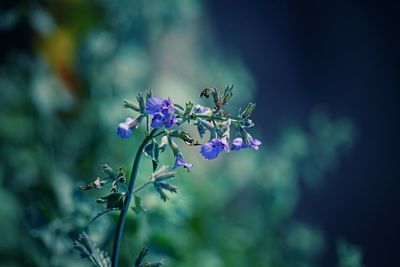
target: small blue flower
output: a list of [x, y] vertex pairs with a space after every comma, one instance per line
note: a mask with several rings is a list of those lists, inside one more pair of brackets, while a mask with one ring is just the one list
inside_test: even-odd
[[130, 128], [134, 126], [135, 122], [136, 121], [129, 117], [128, 117], [125, 122], [119, 123], [117, 130], [117, 134], [122, 138], [127, 138], [131, 136], [132, 135], [132, 131]]
[[160, 98], [155, 96], [151, 96], [147, 101], [146, 106], [146, 113], [150, 115], [152, 115], [161, 111], [162, 107], [163, 109], [164, 101]]
[[209, 107], [205, 107], [198, 104], [193, 108], [193, 112], [200, 115], [202, 114], [206, 114], [211, 113], [211, 109]]
[[176, 156], [175, 162], [173, 167], [174, 169], [178, 167], [182, 166], [188, 170], [189, 172], [189, 169], [193, 166], [192, 164], [185, 161], [183, 157], [182, 153], [178, 153]]
[[243, 139], [241, 138], [235, 138], [232, 142], [232, 147], [231, 149], [235, 151], [239, 151], [240, 149], [244, 148], [243, 145]]
[[214, 138], [209, 142], [200, 147], [200, 152], [205, 159], [210, 160], [215, 158], [218, 157], [218, 156], [220, 152], [228, 150], [228, 143], [226, 138], [218, 139], [219, 138]]
[[151, 125], [153, 128], [161, 128], [164, 124], [164, 118], [165, 116], [159, 113], [157, 113], [153, 116], [152, 120]]
[[174, 126], [175, 126], [176, 122], [176, 116], [168, 113], [164, 117], [164, 122], [165, 128], [170, 128]]
[[248, 144], [246, 144], [244, 143], [242, 138], [235, 138], [232, 142], [232, 150], [237, 151], [238, 151], [245, 148], [252, 148], [256, 150], [258, 150], [260, 145], [263, 143], [257, 139], [249, 138], [248, 140]]
[[257, 150], [259, 149], [259, 146], [263, 143], [257, 139], [251, 139], [249, 142], [249, 146], [254, 149]]
[[171, 99], [169, 98], [165, 99], [164, 98], [163, 103], [161, 108], [161, 112], [165, 115], [170, 114], [168, 113], [173, 113], [177, 110], [176, 109]]

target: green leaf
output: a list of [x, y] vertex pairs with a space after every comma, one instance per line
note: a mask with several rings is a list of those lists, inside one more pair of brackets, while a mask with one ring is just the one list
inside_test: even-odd
[[117, 208], [118, 209], [122, 209], [124, 202], [125, 193], [113, 193], [109, 195], [108, 195], [97, 200], [97, 203], [105, 203], [106, 205], [106, 209], [113, 209]]
[[139, 215], [146, 212], [148, 211], [141, 205], [141, 198], [137, 196], [134, 196], [134, 200], [135, 205], [136, 206], [132, 207], [132, 210], [138, 215]]
[[157, 168], [159, 161], [158, 162], [159, 154], [159, 147], [158, 143], [157, 143], [153, 141], [153, 142], [147, 145], [144, 150], [144, 155], [152, 160], [153, 164], [153, 171]]

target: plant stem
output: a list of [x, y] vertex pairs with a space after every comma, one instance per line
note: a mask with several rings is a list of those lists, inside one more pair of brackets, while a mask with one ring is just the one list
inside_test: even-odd
[[126, 216], [129, 210], [130, 204], [134, 191], [134, 185], [136, 180], [141, 158], [142, 157], [142, 153], [145, 147], [154, 136], [158, 129], [153, 129], [150, 134], [146, 136], [139, 148], [137, 152], [133, 163], [130, 180], [129, 182], [127, 195], [124, 202], [123, 208], [121, 211], [117, 227], [113, 246], [112, 263], [112, 267], [118, 267], [118, 259], [119, 257], [123, 231], [125, 223]]
[[197, 118], [201, 118], [210, 120], [215, 121], [213, 120], [222, 121], [226, 121], [230, 119], [233, 123], [239, 123], [239, 121], [235, 119], [219, 116], [211, 115], [209, 115], [199, 114], [195, 114], [193, 115]]
[[147, 186], [153, 183], [153, 181], [148, 181], [142, 184], [142, 185], [138, 187], [134, 190], [133, 189], [133, 193], [137, 193], [138, 192]]

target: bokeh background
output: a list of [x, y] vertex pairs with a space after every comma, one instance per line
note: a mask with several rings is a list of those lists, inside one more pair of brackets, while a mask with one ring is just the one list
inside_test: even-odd
[[[92, 1], [64, 0], [60, 1], [2, 1], [0, 5], [0, 231], [0, 266], [90, 266], [73, 248], [73, 242], [92, 217], [104, 208], [95, 201], [103, 192], [80, 192], [77, 187], [101, 174], [100, 164], [107, 163], [114, 167], [130, 166], [138, 139], [121, 140], [115, 133], [117, 123], [132, 113], [122, 108], [122, 99], [134, 99], [138, 91], [149, 90], [182, 104], [188, 100], [203, 103], [198, 94], [204, 87], [234, 84], [236, 96], [228, 108], [233, 114], [250, 100], [258, 103], [254, 116], [256, 126], [252, 134], [264, 142], [260, 150], [227, 154], [211, 162], [204, 161], [194, 149], [184, 149], [186, 158], [196, 164], [190, 174], [179, 170], [176, 182], [181, 191], [164, 204], [150, 188], [140, 193], [146, 214], [129, 213], [123, 246], [122, 266], [132, 266], [137, 253], [144, 244], [150, 248], [154, 259], [162, 258], [167, 266], [219, 267], [224, 266], [341, 266], [395, 266], [399, 238], [397, 150], [398, 146], [399, 22], [397, 3], [388, 1], [336, 1], [331, 3], [316, 1], [255, 1], [250, 3], [220, 0], [209, 1], [183, 0]], [[89, 227], [89, 236], [104, 250], [111, 251], [112, 236], [117, 215], [104, 215]], [[147, 177], [151, 163], [142, 166], [140, 178]], [[169, 165], [173, 159], [167, 155], [162, 160]]]

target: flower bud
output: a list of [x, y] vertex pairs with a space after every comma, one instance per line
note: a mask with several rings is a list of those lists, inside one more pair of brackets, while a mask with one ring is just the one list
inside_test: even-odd
[[174, 185], [162, 182], [159, 182], [158, 185], [159, 186], [162, 188], [167, 190], [171, 192], [172, 193], [177, 193], [178, 189], [178, 187]]
[[124, 100], [124, 102], [123, 106], [126, 108], [132, 109], [132, 110], [140, 112], [141, 110], [139, 105], [128, 100]]
[[250, 102], [246, 107], [245, 109], [240, 112], [239, 117], [241, 119], [246, 119], [251, 115], [255, 108], [256, 104]]
[[174, 177], [175, 177], [175, 172], [171, 171], [168, 170], [168, 166], [163, 165], [160, 169], [153, 173], [152, 178], [152, 179], [156, 181], [160, 181], [170, 179]]
[[140, 112], [144, 113], [146, 108], [145, 94], [146, 94], [147, 98], [149, 98], [151, 94], [147, 92], [147, 93], [139, 93], [137, 96], [137, 100], [139, 104], [139, 106]]
[[173, 140], [171, 139], [173, 138], [168, 138], [168, 141], [171, 148], [173, 150], [174, 156], [178, 155], [180, 152], [180, 151], [175, 141]]
[[161, 138], [161, 141], [159, 145], [159, 150], [162, 152], [164, 152], [166, 147], [168, 144], [168, 137], [169, 136], [165, 135]]
[[102, 166], [102, 170], [111, 178], [112, 178], [116, 175], [115, 174], [112, 168], [107, 164], [103, 164]]

